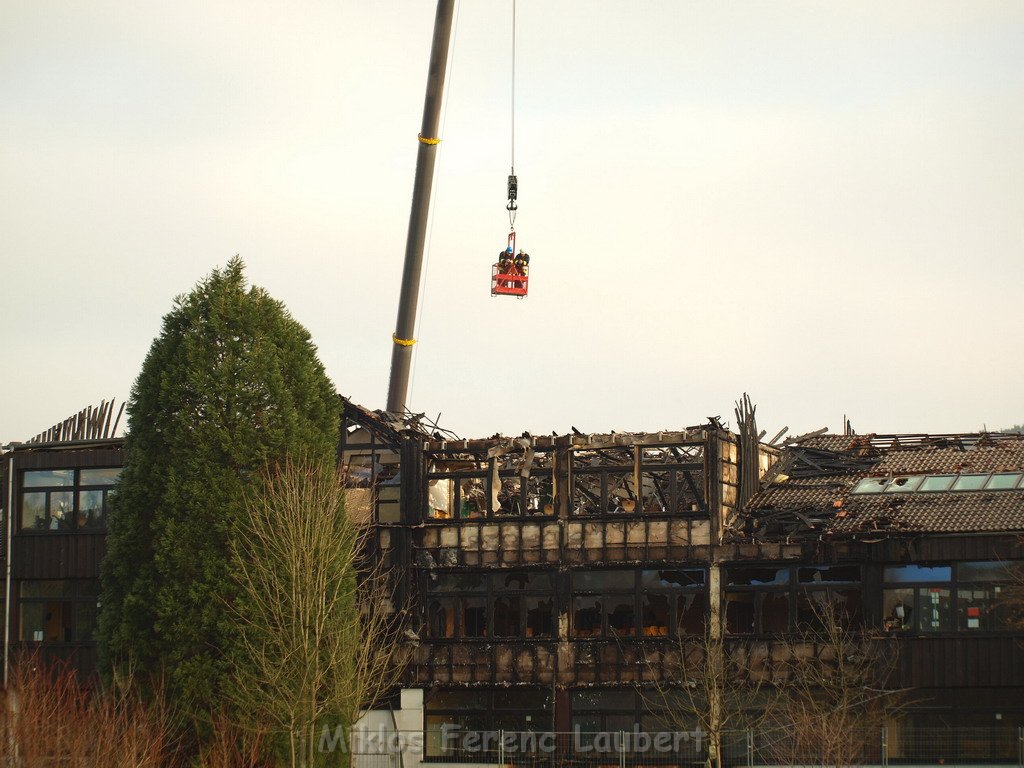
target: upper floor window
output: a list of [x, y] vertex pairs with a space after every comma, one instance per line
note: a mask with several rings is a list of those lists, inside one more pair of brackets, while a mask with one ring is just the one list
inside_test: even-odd
[[67, 532], [104, 530], [110, 497], [121, 470], [120, 468], [84, 468], [76, 469], [28, 470], [23, 472], [22, 478], [20, 531], [52, 531]]
[[553, 516], [556, 502], [551, 452], [538, 450], [527, 454], [513, 453], [488, 459], [486, 452], [458, 451], [434, 451], [427, 476], [427, 513], [429, 518], [441, 520], [467, 520], [500, 517]]
[[667, 569], [581, 571], [573, 572], [572, 591], [573, 636], [580, 638], [597, 637], [657, 637], [703, 633], [707, 608], [705, 571], [701, 569]]
[[491, 573], [469, 572], [436, 574], [427, 591], [427, 624], [429, 637], [437, 638], [532, 638], [553, 637], [555, 629], [554, 592], [551, 572], [542, 571], [500, 571]]
[[883, 627], [890, 631], [924, 632], [1002, 630], [1011, 629], [1011, 601], [1007, 597], [1024, 582], [1024, 561], [967, 561], [948, 564], [907, 564], [885, 566], [883, 573]]
[[681, 444], [602, 448], [581, 448], [574, 451], [572, 457], [572, 512], [577, 515], [628, 513], [688, 515], [707, 514], [703, 492], [703, 444]]
[[830, 615], [848, 627], [863, 624], [863, 607], [860, 565], [796, 565], [774, 564], [752, 566], [746, 565], [729, 567], [724, 570], [726, 623], [728, 632], [742, 634], [764, 634], [781, 633], [797, 630], [819, 630]]

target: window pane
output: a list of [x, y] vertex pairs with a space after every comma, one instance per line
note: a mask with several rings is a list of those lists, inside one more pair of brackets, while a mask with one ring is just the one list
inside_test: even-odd
[[452, 517], [451, 510], [454, 503], [454, 481], [447, 479], [430, 480], [428, 484], [428, 516], [437, 519], [448, 519]]
[[47, 492], [25, 492], [22, 497], [21, 530], [46, 530], [48, 525], [47, 516]]
[[520, 599], [515, 596], [505, 596], [494, 599], [494, 636], [499, 637], [518, 637], [521, 633], [521, 618]]
[[573, 602], [574, 609], [573, 620], [574, 635], [578, 637], [598, 637], [602, 634], [601, 613], [601, 600], [599, 596], [589, 596], [585, 597], [576, 597]]
[[957, 564], [957, 575], [959, 581], [1013, 581], [1024, 582], [1024, 561], [968, 561]]
[[78, 496], [77, 524], [79, 528], [94, 529], [105, 527], [105, 502], [104, 498], [105, 492], [101, 490], [93, 490], [89, 491], [79, 491]]
[[605, 715], [605, 730], [612, 733], [621, 731], [632, 732], [635, 722], [635, 715], [631, 713], [629, 714], [611, 714]]
[[522, 515], [527, 513], [521, 506], [520, 483], [520, 478], [515, 475], [501, 477], [500, 484], [500, 489], [497, 496], [497, 505], [494, 510], [495, 514], [506, 515]]
[[954, 491], [961, 491], [978, 490], [982, 488], [990, 475], [984, 474], [966, 474], [960, 475], [954, 483], [952, 489]]
[[994, 586], [959, 587], [957, 591], [957, 628], [961, 630], [983, 630], [1001, 628], [996, 617], [996, 591], [1000, 587]]
[[900, 477], [894, 478], [892, 482], [885, 488], [885, 493], [906, 493], [915, 491], [920, 485], [923, 479], [921, 476], [915, 477]]
[[98, 612], [96, 603], [82, 601], [71, 604], [73, 617], [70, 640], [87, 642], [95, 640], [95, 632], [97, 625]]
[[[602, 730], [601, 716], [596, 715], [573, 715], [572, 720], [573, 731], [580, 734], [595, 734]], [[581, 745], [591, 746], [590, 742], [581, 741]]]
[[888, 589], [883, 591], [883, 627], [888, 631], [901, 631], [913, 628], [914, 610], [914, 588], [900, 588], [898, 589]]
[[492, 586], [495, 591], [508, 591], [535, 590], [552, 591], [552, 586], [551, 574], [546, 572], [539, 573], [535, 572], [513, 572], [494, 574], [492, 578]]
[[859, 588], [848, 589], [822, 589], [801, 591], [797, 596], [797, 627], [818, 631], [825, 629], [830, 618], [843, 628], [859, 627], [863, 625], [863, 614], [862, 595]]
[[679, 594], [677, 602], [677, 621], [680, 634], [693, 635], [703, 635], [705, 628], [705, 621], [707, 610], [705, 593], [699, 593]]
[[545, 710], [551, 708], [551, 689], [527, 688], [501, 688], [494, 690], [494, 709]]
[[483, 691], [459, 690], [441, 690], [431, 693], [427, 700], [427, 711], [451, 709], [457, 710], [472, 709], [487, 709], [487, 692]]
[[703, 570], [667, 570], [643, 570], [641, 576], [641, 584], [644, 589], [653, 588], [661, 589], [668, 588], [675, 588], [698, 587], [703, 586], [705, 579], [705, 574]]
[[789, 592], [769, 592], [761, 595], [762, 599], [762, 631], [766, 633], [781, 633], [789, 631]]
[[919, 604], [921, 611], [919, 626], [921, 631], [945, 631], [951, 629], [950, 590], [944, 588], [930, 587], [919, 589]]
[[642, 596], [643, 622], [642, 635], [647, 636], [665, 636], [669, 635], [670, 617], [669, 595], [662, 593], [653, 593]]
[[933, 475], [925, 478], [917, 490], [923, 492], [940, 492], [948, 490], [957, 476], [953, 475]]
[[432, 637], [443, 638], [450, 638], [455, 637], [455, 628], [454, 623], [455, 611], [454, 600], [449, 599], [431, 601], [428, 607], [428, 631]]
[[73, 640], [71, 602], [52, 601], [37, 603], [22, 603], [20, 615], [20, 639], [27, 642], [61, 643]]
[[24, 472], [23, 486], [27, 488], [34, 487], [74, 486], [74, 469], [59, 469], [57, 470], [36, 470]]
[[619, 636], [632, 635], [636, 633], [635, 607], [632, 596], [610, 598], [606, 597], [605, 603], [608, 614], [608, 627], [611, 634]]
[[727, 584], [738, 586], [744, 585], [751, 586], [772, 584], [777, 585], [789, 584], [790, 572], [789, 566], [766, 566], [764, 567], [751, 567], [731, 568], [727, 569]]
[[115, 484], [121, 472], [121, 468], [104, 468], [100, 469], [84, 469], [80, 470], [79, 484], [83, 486], [103, 485], [106, 486]]
[[485, 592], [487, 588], [487, 575], [476, 573], [461, 573], [457, 574], [438, 574], [436, 582], [430, 587], [431, 591], [438, 592]]
[[635, 572], [630, 570], [621, 570], [617, 571], [579, 571], [573, 574], [573, 586], [576, 591], [593, 591], [613, 589], [633, 590], [635, 585]]
[[487, 500], [483, 485], [483, 479], [473, 478], [459, 480], [460, 504], [459, 518], [479, 518], [485, 515], [487, 507]]
[[462, 610], [462, 633], [464, 637], [487, 637], [487, 614], [486, 599], [481, 597], [466, 598], [461, 598]]
[[751, 592], [726, 593], [726, 623], [728, 632], [746, 634], [754, 632], [754, 602], [755, 594]]
[[803, 584], [859, 582], [861, 577], [860, 566], [852, 565], [823, 565], [821, 566], [802, 566], [798, 568], [798, 581]]
[[73, 530], [73, 491], [60, 491], [49, 493], [49, 520], [47, 524], [47, 530], [53, 530], [68, 531]]
[[546, 599], [539, 597], [524, 597], [523, 601], [526, 612], [526, 637], [549, 637], [554, 635], [554, 622], [553, 599]]
[[572, 692], [572, 707], [574, 711], [633, 711], [636, 703], [636, 697], [632, 691], [616, 690], [578, 690]]
[[880, 493], [884, 491], [889, 482], [889, 478], [864, 478], [852, 489], [851, 493], [857, 494]]
[[951, 577], [951, 566], [938, 566], [906, 565], [904, 566], [885, 566], [884, 571], [884, 578], [885, 582], [904, 583], [939, 581], [949, 581]]
[[986, 490], [1005, 490], [1015, 488], [1023, 475], [1020, 473], [995, 473], [990, 478], [985, 487]]

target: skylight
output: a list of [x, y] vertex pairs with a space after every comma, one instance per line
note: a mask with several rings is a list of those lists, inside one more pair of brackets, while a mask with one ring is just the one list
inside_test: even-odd
[[938, 474], [934, 475], [912, 475], [889, 477], [871, 477], [860, 480], [851, 491], [852, 494], [902, 493], [918, 493], [981, 491], [1000, 491], [1018, 489], [1024, 489], [1024, 472], [998, 472], [991, 473]]

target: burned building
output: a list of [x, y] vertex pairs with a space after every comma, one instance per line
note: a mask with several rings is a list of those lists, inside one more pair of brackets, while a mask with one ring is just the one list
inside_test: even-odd
[[[716, 419], [672, 431], [460, 439], [421, 418], [394, 419], [345, 400], [338, 453], [349, 487], [349, 510], [374, 528], [371, 556], [388, 565], [395, 579], [396, 604], [408, 609], [403, 639], [414, 647], [401, 691], [387, 716], [396, 728], [426, 733], [427, 757], [438, 757], [436, 735], [445, 723], [473, 730], [611, 731], [661, 728], [666, 718], [643, 692], [677, 676], [680, 652], [713, 633], [748, 660], [744, 673], [775, 685], [786, 644], [819, 621], [824, 607], [896, 653], [888, 687], [911, 692], [890, 739], [934, 727], [1013, 728], [1024, 726], [1024, 639], [1019, 612], [1024, 584], [1024, 437], [1017, 435], [811, 435], [766, 443], [751, 419], [739, 418], [735, 432]], [[123, 459], [123, 441], [108, 432], [67, 428], [9, 448], [2, 458], [9, 573], [5, 589], [6, 653], [37, 647], [48, 657], [69, 659], [86, 674], [95, 668], [99, 565], [105, 550], [105, 511]], [[1018, 748], [1014, 740], [963, 746], [962, 754], [988, 757]]]
[[734, 433], [717, 420], [673, 431], [461, 439], [400, 423], [350, 405], [344, 420], [341, 457], [376, 523], [379, 552], [398, 569], [416, 646], [403, 697], [407, 727], [423, 728], [429, 737], [447, 723], [471, 730], [612, 730], [656, 727], [665, 720], [642, 691], [665, 680], [675, 652], [714, 629], [733, 647], [762, 648], [759, 673], [774, 684], [775, 647], [816, 624], [826, 606], [850, 626], [893, 648], [898, 658], [886, 685], [915, 692], [900, 727], [1024, 725], [1024, 647], [1008, 595], [1019, 591], [1024, 550], [1024, 439], [1013, 434], [872, 436], [814, 434], [769, 445], [750, 422]]

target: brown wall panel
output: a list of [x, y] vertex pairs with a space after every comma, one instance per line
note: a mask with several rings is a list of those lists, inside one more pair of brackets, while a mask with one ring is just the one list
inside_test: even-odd
[[14, 536], [12, 542], [12, 579], [43, 579], [98, 578], [100, 573], [100, 565], [106, 549], [106, 535], [102, 533], [94, 534], [70, 534], [47, 533]]
[[956, 637], [908, 638], [900, 641], [900, 656], [898, 672], [900, 686], [916, 688], [1024, 686], [1024, 648], [1017, 637], [992, 637]]

